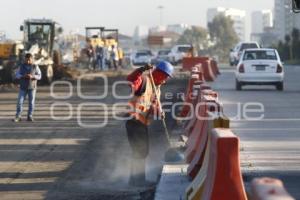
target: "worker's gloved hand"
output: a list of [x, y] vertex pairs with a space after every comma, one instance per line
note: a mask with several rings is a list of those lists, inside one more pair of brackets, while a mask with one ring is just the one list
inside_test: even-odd
[[27, 74], [23, 76], [25, 77], [23, 78], [28, 79], [32, 79], [33, 76], [31, 74]]
[[142, 72], [155, 68], [154, 67], [154, 66], [150, 64], [146, 64], [146, 65], [138, 69], [141, 71]]

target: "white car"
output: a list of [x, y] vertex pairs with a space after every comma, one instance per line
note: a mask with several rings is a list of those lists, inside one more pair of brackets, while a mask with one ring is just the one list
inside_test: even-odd
[[235, 74], [236, 78], [236, 90], [241, 90], [243, 85], [275, 85], [278, 90], [282, 91], [284, 87], [284, 71], [283, 64], [278, 53], [276, 49], [248, 49], [243, 51], [241, 58], [237, 66]]
[[170, 49], [162, 49], [164, 50], [159, 50], [157, 54], [156, 59], [157, 62], [162, 61], [168, 61], [168, 62], [170, 61], [169, 56], [169, 55], [171, 51]]
[[191, 51], [193, 47], [191, 46], [193, 45], [189, 45], [188, 44], [184, 45], [176, 45], [172, 48], [170, 53], [169, 54], [169, 60], [173, 65], [177, 65], [177, 64], [182, 62], [182, 59], [192, 53], [191, 52]]
[[150, 63], [154, 62], [153, 61], [153, 55], [151, 51], [149, 50], [140, 50], [142, 51], [138, 51], [133, 55], [132, 60], [132, 64], [135, 65], [144, 65]]
[[233, 66], [238, 64], [240, 57], [243, 51], [243, 50], [247, 49], [260, 48], [259, 44], [256, 42], [241, 42], [237, 44], [234, 48], [235, 49], [231, 49], [230, 52], [229, 60], [230, 66]]

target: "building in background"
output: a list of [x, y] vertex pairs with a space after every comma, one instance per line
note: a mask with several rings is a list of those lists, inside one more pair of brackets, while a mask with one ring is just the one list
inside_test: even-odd
[[251, 39], [252, 41], [256, 41], [265, 47], [268, 47], [272, 46], [275, 41], [275, 43], [277, 42], [277, 38], [273, 24], [273, 14], [271, 10], [264, 10], [260, 11], [254, 11], [251, 16], [252, 16], [251, 20], [252, 24], [251, 29]]
[[300, 15], [298, 15], [294, 14], [291, 10], [291, 1], [289, 0], [275, 0], [275, 4], [274, 13], [275, 17], [274, 24], [275, 32], [279, 40], [284, 40], [284, 39], [287, 34], [291, 34], [291, 33], [294, 27], [295, 28], [300, 29]]
[[119, 46], [124, 49], [130, 49], [134, 48], [134, 42], [133, 38], [127, 35], [119, 33]]
[[273, 14], [271, 10], [263, 10], [261, 11], [254, 11], [252, 14], [251, 20], [252, 24], [251, 29], [253, 34], [263, 33], [266, 27], [267, 28], [273, 27]]
[[156, 33], [160, 32], [164, 32], [167, 31], [167, 27], [162, 25], [160, 25], [158, 26], [150, 27], [149, 29], [149, 33], [150, 35]]
[[191, 26], [187, 24], [171, 24], [173, 25], [168, 25], [167, 27], [167, 31], [172, 32], [174, 32], [180, 35], [182, 35], [183, 34], [185, 30], [190, 29], [191, 29]]
[[211, 23], [213, 21], [214, 17], [220, 14], [224, 14], [224, 15], [229, 17], [233, 20], [234, 24], [234, 28], [241, 42], [246, 40], [246, 11], [232, 8], [228, 8], [218, 7], [216, 8], [211, 8], [207, 10], [207, 23]]
[[148, 37], [149, 29], [149, 27], [147, 26], [137, 26], [135, 29], [133, 37], [134, 43], [138, 45], [139, 44], [146, 38]]
[[177, 43], [177, 42], [181, 35], [175, 32], [169, 31], [160, 31], [162, 32], [151, 33], [149, 34], [149, 38], [158, 38], [160, 37], [162, 41], [161, 44], [154, 46], [156, 45], [152, 45], [152, 48], [170, 48]]

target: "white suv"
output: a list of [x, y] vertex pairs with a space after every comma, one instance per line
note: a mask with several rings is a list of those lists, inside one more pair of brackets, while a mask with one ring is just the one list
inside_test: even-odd
[[237, 65], [239, 61], [241, 55], [243, 51], [243, 50], [248, 49], [260, 48], [259, 44], [256, 42], [241, 42], [237, 44], [234, 49], [231, 49], [230, 53], [230, 57], [229, 62], [231, 66]]
[[176, 64], [181, 63], [183, 58], [189, 56], [191, 54], [192, 46], [193, 45], [175, 45], [171, 50], [171, 52], [169, 54], [169, 58], [170, 62], [174, 65], [178, 65]]

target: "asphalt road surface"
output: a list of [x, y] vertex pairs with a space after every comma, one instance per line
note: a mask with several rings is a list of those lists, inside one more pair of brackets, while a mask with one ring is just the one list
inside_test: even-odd
[[[211, 84], [214, 89], [219, 92], [220, 100], [224, 105], [224, 110], [226, 115], [231, 118], [231, 127], [241, 140], [241, 158], [242, 166], [245, 182], [249, 182], [254, 177], [261, 177], [268, 176], [282, 179], [287, 189], [296, 199], [300, 199], [300, 80], [300, 66], [285, 66], [285, 89], [281, 92], [276, 90], [274, 86], [245, 86], [242, 91], [235, 91], [235, 81], [234, 70], [223, 70], [217, 81]], [[246, 115], [242, 114], [248, 106], [253, 109], [258, 109], [263, 108], [264, 112], [258, 112]], [[255, 119], [253, 118], [264, 117], [261, 119]], [[258, 103], [262, 105], [258, 107]]]
[[[12, 122], [15, 112], [17, 93], [17, 88], [0, 91], [0, 200], [39, 199], [47, 199], [51, 200], [68, 199], [108, 200], [120, 199], [124, 200], [153, 199], [154, 187], [140, 188], [127, 186], [129, 171], [131, 151], [127, 140], [124, 122], [113, 117], [114, 112], [119, 116], [121, 107], [111, 108], [116, 103], [125, 103], [127, 99], [118, 99], [114, 95], [129, 95], [129, 87], [122, 82], [115, 86], [115, 94], [113, 94], [113, 84], [117, 81], [125, 81], [125, 76], [120, 77], [108, 78], [107, 93], [102, 99], [90, 98], [92, 96], [101, 96], [105, 93], [104, 79], [100, 78], [84, 80], [79, 88], [76, 82], [65, 83], [57, 83], [53, 88], [53, 95], [49, 86], [42, 86], [38, 88], [36, 107], [34, 117], [36, 121], [32, 123], [26, 121], [27, 101], [24, 105], [23, 121], [19, 123]], [[153, 182], [157, 181], [162, 167], [162, 161], [165, 149], [165, 142], [160, 124], [155, 123], [151, 128], [151, 151], [148, 159], [147, 178]], [[175, 92], [184, 88], [184, 83], [179, 80], [170, 82], [164, 89]], [[107, 125], [102, 125], [107, 119]]]
[[[78, 87], [76, 82], [71, 82], [72, 88], [66, 83], [59, 84], [54, 87], [54, 97], [51, 93], [51, 88], [47, 86], [41, 86], [38, 91], [35, 116], [36, 121], [32, 123], [24, 121], [17, 124], [10, 121], [14, 117], [17, 89], [0, 90], [0, 200], [37, 199], [87, 199], [91, 200], [120, 199], [124, 200], [143, 199], [153, 199], [153, 188], [134, 188], [127, 185], [130, 160], [130, 150], [125, 131], [124, 122], [113, 118], [113, 114], [120, 111], [111, 107], [116, 103], [126, 102], [126, 99], [115, 98], [113, 94], [113, 83], [125, 77], [108, 78], [107, 95], [102, 99], [79, 97], [80, 92], [84, 96], [102, 96], [104, 89], [104, 81], [100, 79], [83, 81], [82, 87]], [[220, 100], [224, 105], [225, 114], [231, 118], [231, 127], [241, 140], [241, 154], [242, 168], [245, 182], [249, 182], [253, 177], [262, 176], [276, 177], [283, 180], [289, 192], [296, 198], [300, 199], [300, 86], [299, 77], [300, 67], [293, 67], [287, 66], [286, 70], [285, 89], [282, 93], [271, 86], [247, 86], [241, 91], [235, 91], [235, 82], [233, 70], [223, 70], [217, 81], [211, 84], [214, 89], [219, 92]], [[152, 150], [148, 160], [147, 176], [149, 180], [155, 181], [159, 178], [165, 147], [161, 124], [155, 122], [151, 129], [151, 140]], [[243, 108], [248, 103], [259, 103], [264, 107], [263, 119], [250, 121], [243, 116]], [[185, 91], [186, 79], [175, 79], [167, 84], [162, 90], [174, 93]], [[128, 94], [127, 86], [121, 84], [115, 88], [118, 95]], [[256, 117], [263, 113], [252, 113], [249, 117]], [[99, 127], [104, 120], [108, 120], [106, 126]], [[72, 90], [70, 97], [61, 98]]]

